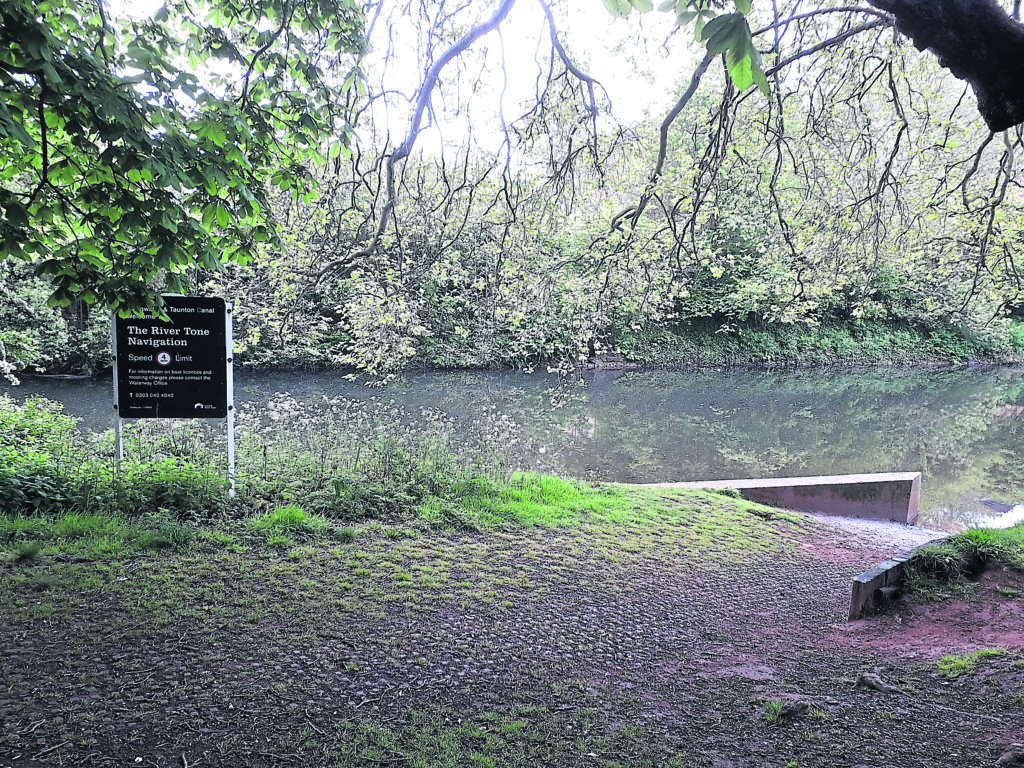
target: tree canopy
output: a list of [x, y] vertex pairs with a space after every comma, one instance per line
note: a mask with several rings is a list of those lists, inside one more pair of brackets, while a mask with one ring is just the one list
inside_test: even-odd
[[256, 242], [275, 240], [276, 230], [268, 195], [274, 189], [303, 195], [311, 190], [310, 167], [318, 161], [327, 138], [343, 148], [349, 138], [339, 104], [353, 88], [355, 58], [363, 47], [363, 11], [350, 0], [243, 0], [239, 2], [171, 2], [149, 19], [112, 19], [102, 0], [2, 0], [0, 7], [0, 256], [31, 260], [53, 285], [52, 302], [63, 306], [75, 299], [99, 301], [117, 310], [136, 308], [153, 300], [152, 278], [166, 274], [166, 289], [178, 290], [185, 269], [250, 259]]
[[[670, 75], [676, 99], [662, 118], [622, 123], [581, 48], [566, 4], [544, 0], [374, 2], [360, 7], [336, 0], [257, 0], [171, 5], [149, 20], [111, 20], [103, 4], [0, 2], [2, 31], [9, 53], [0, 55], [0, 201], [6, 262], [32, 266], [60, 303], [99, 301], [124, 311], [150, 301], [160, 289], [211, 290], [247, 297], [238, 319], [242, 347], [254, 352], [296, 338], [321, 361], [382, 369], [422, 354], [454, 365], [547, 360], [617, 344], [647, 323], [709, 317], [723, 334], [745, 317], [809, 324], [834, 317], [984, 324], [1021, 306], [1021, 278], [1014, 258], [1024, 236], [1019, 162], [1022, 140], [1012, 62], [997, 64], [1021, 31], [1016, 0], [938, 0], [918, 19], [913, 0], [876, 0], [849, 5], [839, 0], [667, 0], [659, 9], [678, 29], [659, 45], [689, 50], [692, 63]], [[651, 0], [595, 0], [592, 12], [638, 36], [658, 13]], [[634, 66], [628, 42], [612, 54], [622, 69]], [[531, 86], [511, 100], [512, 81], [525, 75]], [[961, 14], [984, 10], [970, 25]]]

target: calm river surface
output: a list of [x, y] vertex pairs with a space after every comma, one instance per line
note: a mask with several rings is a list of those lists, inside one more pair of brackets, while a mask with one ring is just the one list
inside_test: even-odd
[[[979, 499], [1024, 503], [1024, 368], [950, 369], [807, 369], [776, 371], [587, 371], [573, 377], [513, 372], [433, 373], [407, 374], [378, 389], [328, 374], [237, 374], [236, 399], [241, 419], [263, 416], [269, 401], [292, 403], [289, 418], [303, 418], [301, 408], [321, 408], [325, 397], [357, 402], [386, 416], [407, 420], [427, 412], [444, 419], [458, 435], [461, 429], [505, 452], [517, 467], [595, 480], [648, 482], [905, 471], [924, 472], [921, 526], [955, 528], [986, 522], [996, 513]], [[110, 428], [112, 389], [110, 381], [70, 381], [26, 379], [20, 387], [0, 389], [18, 399], [35, 393], [64, 402], [66, 413], [80, 417], [85, 430]]]

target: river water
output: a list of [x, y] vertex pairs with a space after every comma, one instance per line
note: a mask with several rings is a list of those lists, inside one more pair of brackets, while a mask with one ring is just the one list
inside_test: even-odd
[[[402, 375], [383, 387], [371, 387], [329, 374], [237, 374], [236, 399], [240, 417], [257, 418], [284, 395], [293, 405], [292, 418], [303, 418], [301, 409], [335, 397], [380, 411], [384, 418], [408, 419], [410, 414], [439, 413], [456, 430], [474, 431], [477, 442], [484, 422], [493, 447], [507, 452], [516, 467], [587, 479], [636, 483], [907, 471], [924, 473], [920, 525], [951, 530], [994, 522], [1024, 495], [1024, 367], [948, 369], [827, 369], [708, 371], [588, 371], [569, 377], [543, 373], [499, 372], [437, 372]], [[102, 430], [111, 427], [111, 382], [26, 379], [20, 387], [0, 389], [19, 399], [34, 393], [64, 402], [66, 413], [81, 418], [84, 430]], [[1024, 511], [1018, 507], [1002, 517], [1004, 524]]]

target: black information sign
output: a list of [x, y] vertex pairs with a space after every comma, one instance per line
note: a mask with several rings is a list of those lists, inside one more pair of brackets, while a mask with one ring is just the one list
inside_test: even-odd
[[228, 412], [227, 371], [229, 362], [226, 335], [226, 305], [222, 298], [164, 296], [165, 310], [171, 322], [161, 321], [148, 310], [143, 317], [115, 318], [115, 356], [118, 415], [122, 418], [225, 418]]

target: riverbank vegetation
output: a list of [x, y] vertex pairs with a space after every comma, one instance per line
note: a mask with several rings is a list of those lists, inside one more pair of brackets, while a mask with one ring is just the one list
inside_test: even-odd
[[[229, 498], [223, 444], [204, 424], [142, 422], [126, 423], [125, 457], [120, 470], [115, 464], [110, 433], [84, 435], [57, 403], [34, 397], [20, 404], [0, 396], [0, 509], [4, 514], [0, 544], [15, 561], [32, 560], [42, 554], [104, 559], [141, 550], [185, 549], [215, 533], [197, 537], [197, 526], [242, 525], [246, 532], [285, 550], [310, 537], [350, 542], [357, 526], [386, 527], [400, 538], [405, 527], [473, 532], [509, 529], [576, 527], [584, 523], [616, 524], [675, 514], [662, 506], [665, 489], [588, 483], [516, 471], [513, 444], [518, 440], [506, 415], [479, 421], [477, 433], [464, 433], [458, 440], [441, 413], [426, 413], [417, 425], [373, 399], [366, 403], [340, 399], [301, 413], [299, 404], [287, 397], [274, 399], [264, 422], [239, 421], [233, 496]], [[1005, 531], [972, 530], [924, 552], [916, 578], [952, 581], [995, 561], [1024, 569], [1024, 526]], [[799, 520], [728, 495], [731, 510], [775, 520]], [[681, 492], [680, 502], [709, 510], [705, 495]], [[738, 535], [722, 520], [722, 535]]]

